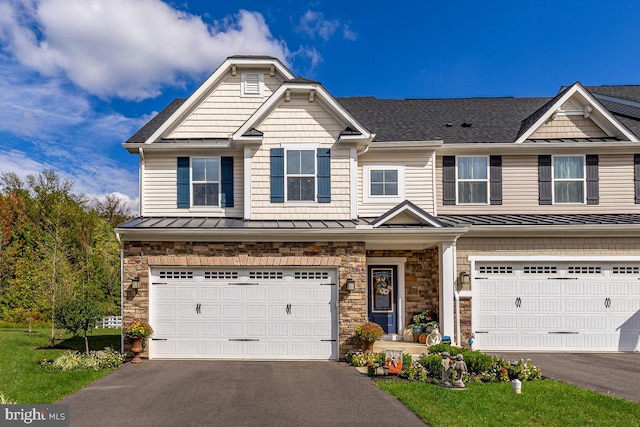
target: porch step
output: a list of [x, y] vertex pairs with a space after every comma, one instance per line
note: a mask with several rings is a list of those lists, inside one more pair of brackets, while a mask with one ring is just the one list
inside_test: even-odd
[[416, 342], [390, 341], [383, 340], [381, 341], [377, 341], [374, 343], [373, 350], [376, 352], [381, 352], [387, 350], [402, 350], [404, 354], [410, 354], [414, 360], [417, 360], [422, 354], [427, 353], [427, 346]]

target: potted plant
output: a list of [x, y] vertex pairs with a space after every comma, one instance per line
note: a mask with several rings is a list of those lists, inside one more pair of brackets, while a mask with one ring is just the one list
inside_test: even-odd
[[384, 331], [381, 326], [376, 323], [372, 322], [365, 322], [357, 325], [355, 329], [355, 335], [362, 343], [362, 347], [363, 353], [371, 353], [373, 350], [373, 346], [376, 341], [381, 339], [384, 334]]
[[144, 340], [153, 334], [153, 328], [146, 322], [138, 320], [126, 322], [123, 331], [124, 336], [132, 340], [132, 344], [131, 351], [134, 353], [134, 357], [131, 361], [131, 363], [141, 363], [140, 353], [141, 353], [143, 349], [142, 345]]
[[415, 341], [421, 334], [425, 333], [429, 334], [435, 329], [439, 328], [438, 315], [437, 311], [433, 310], [424, 310], [424, 311], [413, 316], [413, 322], [410, 326], [413, 328], [414, 336]]

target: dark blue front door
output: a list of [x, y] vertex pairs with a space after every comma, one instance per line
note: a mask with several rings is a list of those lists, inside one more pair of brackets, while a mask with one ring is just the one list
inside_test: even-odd
[[368, 304], [369, 320], [379, 324], [386, 333], [397, 333], [396, 323], [397, 313], [397, 266], [369, 266], [368, 271]]

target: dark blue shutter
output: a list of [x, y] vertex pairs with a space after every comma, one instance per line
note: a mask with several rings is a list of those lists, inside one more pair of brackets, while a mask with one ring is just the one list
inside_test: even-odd
[[331, 202], [331, 172], [330, 149], [324, 148], [317, 148], [317, 186], [318, 192], [317, 201], [320, 203], [327, 203]]
[[272, 148], [270, 151], [271, 158], [270, 163], [270, 178], [271, 200], [272, 203], [280, 203], [284, 202], [284, 148]]
[[599, 162], [598, 155], [586, 155], [585, 159], [586, 163], [586, 174], [587, 196], [587, 205], [599, 205], [599, 177], [598, 166]]
[[455, 160], [455, 156], [443, 156], [443, 189], [442, 187], [443, 195], [443, 205], [456, 205], [456, 183]]
[[634, 154], [634, 188], [635, 200], [635, 204], [640, 204], [640, 154]]
[[490, 156], [490, 205], [502, 205], [502, 162], [501, 156]]
[[177, 208], [190, 208], [190, 161], [189, 157], [177, 157]]
[[552, 205], [552, 192], [551, 159], [551, 155], [538, 155], [538, 170], [539, 192], [539, 205]]
[[233, 161], [233, 157], [221, 157], [221, 207], [234, 207], [234, 180]]

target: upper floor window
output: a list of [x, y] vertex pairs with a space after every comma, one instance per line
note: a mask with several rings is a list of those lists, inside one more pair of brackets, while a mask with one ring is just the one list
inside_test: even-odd
[[192, 194], [193, 206], [219, 206], [220, 172], [220, 158], [191, 158], [192, 168]]
[[260, 73], [242, 73], [242, 96], [262, 96], [263, 94], [262, 89], [263, 75]]
[[457, 165], [457, 202], [461, 204], [488, 204], [489, 176], [489, 166], [488, 157], [456, 157]]
[[583, 203], [585, 195], [585, 160], [584, 156], [553, 156], [553, 179], [554, 203]]
[[403, 201], [404, 197], [404, 166], [400, 165], [377, 165], [365, 165], [363, 168], [363, 193], [365, 203], [382, 203]]
[[316, 170], [315, 166], [316, 162], [315, 150], [286, 150], [286, 169], [287, 201], [314, 201], [316, 192]]

